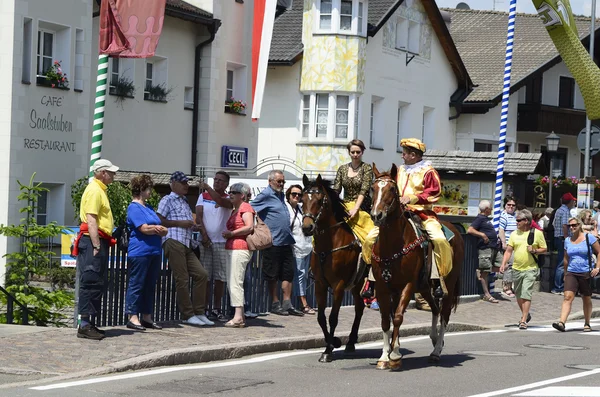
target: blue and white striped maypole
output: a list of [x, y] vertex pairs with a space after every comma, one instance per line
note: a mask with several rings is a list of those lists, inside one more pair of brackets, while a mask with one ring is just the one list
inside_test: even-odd
[[496, 179], [494, 203], [493, 227], [498, 231], [499, 219], [502, 209], [503, 179], [507, 123], [508, 122], [509, 104], [513, 48], [517, 0], [511, 0], [510, 4], [508, 26], [506, 46], [505, 64], [503, 82], [502, 103], [498, 150]]

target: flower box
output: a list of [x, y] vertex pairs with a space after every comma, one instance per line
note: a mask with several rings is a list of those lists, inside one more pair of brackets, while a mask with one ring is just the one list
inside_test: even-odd
[[47, 78], [44, 76], [37, 76], [36, 79], [36, 85], [46, 87], [64, 90], [70, 90], [69, 87], [64, 85], [65, 84], [56, 80], [51, 80]]

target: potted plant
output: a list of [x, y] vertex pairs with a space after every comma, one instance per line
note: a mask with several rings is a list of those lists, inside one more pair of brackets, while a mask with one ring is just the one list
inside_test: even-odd
[[63, 89], [68, 89], [69, 82], [67, 76], [67, 74], [63, 72], [60, 61], [54, 61], [53, 65], [42, 75], [37, 77], [36, 81], [38, 85], [47, 86], [47, 87]]
[[109, 90], [109, 94], [116, 96], [115, 101], [118, 104], [123, 108], [123, 101], [127, 98], [134, 98], [135, 92], [135, 87], [134, 82], [130, 79], [123, 76], [119, 76], [118, 79], [114, 79], [111, 83]]
[[229, 113], [244, 114], [245, 114], [246, 104], [246, 103], [240, 100], [235, 100], [232, 96], [226, 103], [225, 111]]
[[149, 83], [146, 87], [144, 94], [144, 99], [147, 100], [161, 102], [167, 102], [167, 97], [172, 90], [172, 88], [167, 89], [164, 83], [155, 85]]

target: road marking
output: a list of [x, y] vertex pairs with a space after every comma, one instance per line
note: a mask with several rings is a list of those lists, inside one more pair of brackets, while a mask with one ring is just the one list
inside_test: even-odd
[[[189, 366], [183, 366], [163, 368], [125, 374], [60, 383], [34, 387], [29, 389], [42, 391], [80, 386], [113, 381], [123, 380], [169, 373], [181, 371], [207, 369], [219, 368], [240, 365], [255, 364], [285, 358], [304, 355], [322, 353], [321, 347], [319, 349], [285, 352], [244, 359], [202, 364]], [[496, 333], [507, 332], [504, 330], [487, 330], [483, 331], [470, 331], [451, 333], [445, 335], [448, 336], [458, 336], [487, 333]], [[357, 349], [368, 349], [382, 346], [382, 341], [364, 343], [356, 346]], [[429, 336], [414, 336], [416, 337], [401, 338], [401, 343], [407, 343], [429, 339]], [[334, 350], [337, 351], [343, 350], [343, 347]]]
[[548, 387], [524, 393], [513, 395], [516, 396], [533, 396], [544, 397], [548, 396], [561, 397], [600, 397], [600, 387], [585, 387], [563, 386], [555, 386], [553, 387]]
[[550, 379], [529, 384], [514, 387], [470, 396], [468, 397], [489, 397], [512, 393], [530, 389], [532, 389], [548, 385], [562, 382], [580, 378], [593, 375], [600, 373], [600, 368], [593, 370], [575, 374], [570, 375], [558, 378]]

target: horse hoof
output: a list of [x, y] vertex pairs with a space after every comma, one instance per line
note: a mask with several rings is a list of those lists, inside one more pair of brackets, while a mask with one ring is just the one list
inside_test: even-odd
[[332, 342], [333, 342], [332, 344], [334, 348], [340, 348], [342, 344], [341, 339], [337, 337], [334, 337]]
[[387, 361], [378, 361], [376, 367], [376, 369], [382, 370], [386, 370], [390, 368], [389, 362]]
[[319, 359], [319, 362], [324, 363], [328, 363], [332, 361], [332, 354], [324, 353], [323, 353]]
[[347, 353], [351, 353], [355, 352], [356, 348], [355, 350], [355, 345], [353, 344], [348, 344], [347, 346], [346, 344], [345, 351]]
[[439, 356], [432, 354], [429, 357], [429, 362], [432, 363], [439, 363], [440, 361], [440, 356]]
[[390, 370], [393, 371], [398, 371], [402, 369], [402, 362], [399, 358], [399, 360], [390, 360], [389, 365]]

